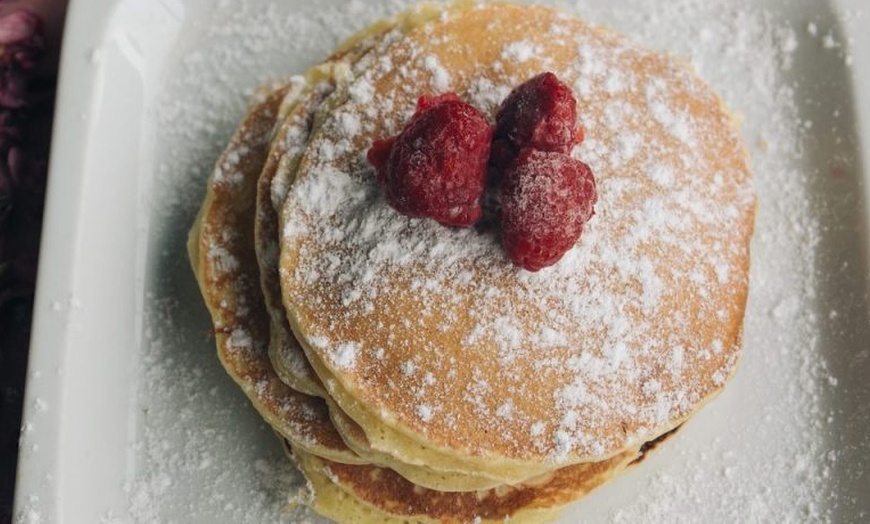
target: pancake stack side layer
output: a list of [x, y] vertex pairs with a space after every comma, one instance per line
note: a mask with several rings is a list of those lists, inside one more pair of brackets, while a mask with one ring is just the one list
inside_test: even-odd
[[[309, 506], [340, 522], [403, 522], [542, 521], [556, 518], [560, 509], [628, 468], [718, 393], [734, 373], [739, 356], [755, 205], [745, 154], [733, 122], [715, 94], [680, 63], [637, 47], [622, 37], [545, 7], [465, 3], [421, 6], [359, 32], [321, 64], [283, 84], [262, 89], [218, 162], [188, 244], [191, 262], [215, 327], [219, 359], [277, 434], [309, 482]], [[375, 139], [397, 134], [413, 113], [418, 96], [455, 92], [491, 119], [510, 90], [543, 71], [552, 71], [573, 89], [586, 139], [571, 153], [593, 167], [600, 199], [580, 241], [554, 266], [533, 274], [513, 266], [501, 250], [496, 232], [485, 229], [449, 229], [431, 220], [404, 217], [386, 204], [364, 155]]]

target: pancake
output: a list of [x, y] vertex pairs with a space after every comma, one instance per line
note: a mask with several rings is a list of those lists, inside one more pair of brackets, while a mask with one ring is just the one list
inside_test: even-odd
[[[440, 471], [473, 472], [512, 483], [559, 467], [609, 460], [676, 427], [719, 392], [736, 369], [747, 290], [749, 250], [755, 205], [745, 153], [729, 116], [716, 95], [680, 63], [639, 48], [616, 35], [544, 7], [485, 4], [453, 9], [408, 31], [382, 51], [378, 61], [349, 85], [344, 100], [321, 108], [281, 212], [281, 290], [289, 322], [308, 359], [335, 404], [363, 430], [371, 448], [408, 464], [422, 463]], [[587, 139], [574, 153], [591, 166], [598, 180], [599, 204], [580, 242], [555, 266], [532, 275], [510, 265], [492, 230], [448, 229], [430, 220], [403, 217], [387, 205], [363, 156], [374, 139], [396, 134], [413, 111], [417, 96], [452, 91], [492, 116], [509, 89], [542, 71], [553, 71], [574, 90]]]
[[524, 474], [520, 477], [511, 478], [506, 481], [481, 472], [444, 468], [443, 461], [433, 467], [418, 456], [412, 456], [406, 461], [399, 460], [395, 456], [373, 449], [362, 428], [351, 419], [332, 402], [328, 402], [330, 419], [348, 447], [370, 464], [390, 469], [417, 486], [445, 492], [459, 492], [485, 490], [522, 482], [536, 476], [536, 474]]
[[390, 470], [332, 463], [295, 449], [292, 453], [300, 469], [311, 482], [314, 497], [308, 503], [318, 513], [346, 524], [463, 522], [488, 523], [492, 522], [533, 523], [548, 522], [557, 519], [565, 505], [581, 497], [612, 478], [643, 455], [638, 451], [625, 451], [601, 463], [570, 466], [550, 474], [536, 483], [522, 486], [466, 493], [445, 493], [418, 488]]

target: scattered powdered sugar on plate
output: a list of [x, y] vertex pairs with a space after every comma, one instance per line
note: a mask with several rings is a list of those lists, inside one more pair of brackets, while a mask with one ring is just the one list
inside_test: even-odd
[[[140, 395], [135, 404], [138, 436], [132, 445], [136, 474], [123, 488], [128, 492], [131, 521], [144, 523], [204, 521], [261, 522], [264, 515], [273, 515], [276, 520], [289, 516], [290, 497], [304, 481], [286, 459], [273, 432], [256, 414], [237, 386], [227, 377], [216, 358], [207, 359], [199, 352], [181, 351], [188, 348], [204, 350], [213, 339], [210, 331], [192, 331], [189, 326], [204, 326], [203, 319], [191, 318], [187, 306], [175, 298], [158, 298], [164, 289], [152, 296], [144, 335], [146, 348], [141, 355]], [[116, 516], [106, 516], [109, 523], [126, 521]]]
[[[600, 6], [590, 1], [561, 4], [591, 21], [612, 26], [638, 42], [672, 54], [692, 64], [743, 121], [743, 135], [751, 155], [759, 203], [743, 361], [736, 377], [717, 400], [635, 471], [594, 493], [587, 501], [570, 510], [564, 521], [779, 521], [784, 522], [866, 520], [870, 446], [870, 391], [861, 376], [870, 369], [870, 329], [867, 325], [866, 261], [856, 254], [853, 237], [868, 234], [861, 226], [860, 176], [848, 86], [849, 44], [824, 6], [763, 8], [745, 2], [682, 0], [665, 3], [630, 0]], [[283, 510], [303, 479], [284, 458], [278, 442], [216, 360], [210, 323], [186, 259], [184, 241], [199, 205], [212, 164], [242, 116], [246, 100], [261, 83], [283, 79], [326, 57], [341, 38], [408, 2], [370, 3], [362, 1], [278, 4], [259, 0], [224, 0], [216, 4], [192, 1], [176, 57], [167, 66], [166, 90], [153, 104], [160, 131], [156, 146], [151, 251], [145, 330], [131, 449], [130, 516], [107, 515], [106, 522], [277, 521], [319, 522], [307, 510]], [[493, 105], [504, 96], [481, 85], [477, 103]], [[506, 60], [520, 60], [534, 49], [519, 44], [504, 51]], [[673, 134], [685, 133], [678, 119], [664, 111], [659, 116]], [[652, 176], [666, 185], [672, 166], [653, 167]], [[628, 136], [620, 153], [628, 159], [636, 146]], [[626, 85], [615, 76], [607, 85], [616, 93]], [[421, 405], [421, 418], [435, 416], [431, 406]], [[513, 408], [505, 404], [498, 414], [509, 420]], [[437, 78], [444, 69], [434, 62], [431, 71]], [[339, 357], [351, 361], [354, 352], [345, 350]], [[558, 333], [542, 333], [542, 339], [558, 337]]]

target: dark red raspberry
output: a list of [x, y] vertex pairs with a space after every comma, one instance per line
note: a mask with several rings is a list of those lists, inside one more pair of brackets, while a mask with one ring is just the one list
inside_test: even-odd
[[593, 173], [587, 165], [563, 153], [542, 151], [527, 148], [522, 150], [504, 172], [501, 189], [501, 224], [503, 245], [513, 263], [530, 271], [537, 271], [558, 262], [580, 237], [585, 223], [593, 216], [597, 195]]
[[430, 217], [447, 226], [469, 226], [478, 221], [482, 213], [480, 200], [484, 192], [492, 129], [484, 116], [474, 107], [461, 101], [454, 93], [433, 97], [421, 97], [417, 111], [399, 136], [375, 141], [367, 154], [367, 159], [376, 168], [378, 181], [384, 189], [387, 202], [400, 212], [413, 217]]
[[541, 150], [568, 153], [579, 138], [576, 126], [577, 113], [576, 102], [572, 90], [558, 79], [555, 74], [548, 72], [536, 76], [515, 88], [503, 102], [496, 117], [496, 139], [508, 139], [516, 151], [527, 147]]

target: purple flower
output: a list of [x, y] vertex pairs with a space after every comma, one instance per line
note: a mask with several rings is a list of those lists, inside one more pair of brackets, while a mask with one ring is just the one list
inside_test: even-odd
[[44, 51], [44, 43], [42, 23], [39, 18], [29, 11], [23, 10], [0, 17], [0, 106], [14, 108], [22, 107], [26, 104], [27, 94], [27, 76], [25, 72], [33, 68]]
[[43, 23], [37, 16], [25, 9], [0, 17], [0, 307], [12, 297], [30, 293], [34, 284], [40, 222], [45, 183], [45, 160], [33, 158], [33, 138], [28, 131], [34, 115], [31, 110], [36, 104], [35, 92], [30, 84], [32, 70], [44, 53]]
[[26, 10], [22, 10], [0, 17], [0, 66], [14, 64], [25, 70], [32, 69], [41, 56], [45, 46], [42, 22], [36, 15]]

